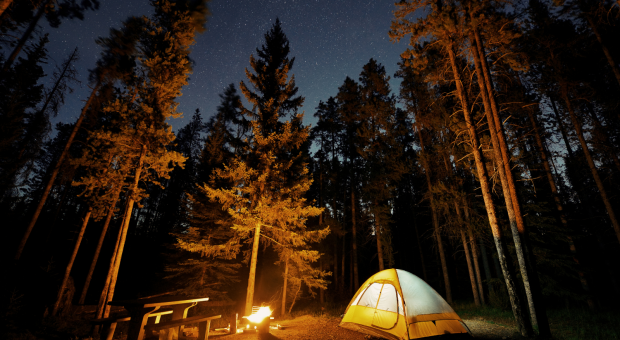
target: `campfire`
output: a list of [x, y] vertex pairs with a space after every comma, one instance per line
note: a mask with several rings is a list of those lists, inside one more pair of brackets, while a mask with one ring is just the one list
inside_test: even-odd
[[247, 317], [248, 323], [243, 331], [246, 332], [252, 332], [257, 331], [261, 334], [265, 333], [269, 333], [269, 326], [271, 318], [271, 314], [272, 312], [268, 306], [264, 306], [259, 308], [259, 309], [249, 316]]

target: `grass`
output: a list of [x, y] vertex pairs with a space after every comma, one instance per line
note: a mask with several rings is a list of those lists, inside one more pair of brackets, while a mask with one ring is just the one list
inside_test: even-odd
[[[591, 312], [583, 309], [552, 309], [547, 311], [553, 338], [559, 340], [577, 340], [590, 339], [595, 340], [620, 339], [620, 311], [614, 311]], [[487, 322], [511, 327], [515, 327], [516, 325], [511, 311], [499, 308], [487, 306], [476, 307], [473, 303], [458, 302], [452, 306], [462, 319], [481, 319]]]

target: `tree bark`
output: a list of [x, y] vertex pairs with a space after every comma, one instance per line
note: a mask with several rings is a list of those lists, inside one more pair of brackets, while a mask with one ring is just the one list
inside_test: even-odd
[[119, 187], [116, 191], [114, 196], [113, 201], [109, 209], [101, 232], [89, 270], [81, 293], [80, 298], [78, 303], [83, 306], [85, 299], [96, 264], [108, 229], [111, 219], [114, 214], [114, 209], [119, 198], [122, 187], [119, 184]]
[[114, 265], [106, 298], [106, 309], [103, 317], [108, 317], [109, 313], [109, 307], [108, 302], [112, 301], [114, 294], [121, 261], [130, 221], [133, 211], [133, 206], [135, 202], [132, 196], [137, 191], [147, 149], [146, 150], [146, 145], [142, 145], [137, 167], [135, 171], [134, 180], [131, 189], [128, 193], [127, 209], [126, 210], [122, 226], [122, 233], [115, 259]]
[[[383, 271], [385, 269], [384, 266], [383, 253], [381, 237], [381, 226], [379, 222], [378, 216], [375, 213], [375, 231], [377, 250], [378, 259], [379, 271]], [[375, 201], [375, 207], [377, 207], [377, 203]]]
[[97, 91], [99, 84], [97, 84], [93, 89], [84, 107], [83, 108], [80, 116], [76, 122], [71, 134], [61, 154], [54, 167], [49, 180], [45, 187], [41, 198], [37, 207], [21, 240], [13, 260], [18, 261], [20, 258], [26, 243], [34, 226], [35, 225], [53, 185], [56, 177], [64, 160], [67, 156], [71, 145], [77, 133], [89, 107]]
[[257, 258], [259, 247], [260, 229], [260, 225], [257, 225], [255, 229], [250, 267], [250, 272], [249, 274], [247, 291], [245, 307], [245, 315], [248, 316], [252, 314], [253, 299], [254, 293], [256, 272]]
[[461, 236], [461, 240], [463, 245], [467, 263], [468, 269], [474, 300], [476, 306], [480, 306], [481, 303], [478, 290], [473, 266], [472, 265], [472, 261], [470, 256], [468, 244], [467, 239], [465, 235], [465, 230], [460, 231]]
[[514, 276], [509, 267], [502, 239], [502, 232], [498, 224], [495, 208], [493, 204], [488, 177], [481, 153], [478, 135], [469, 110], [469, 101], [462, 83], [459, 70], [456, 63], [456, 58], [454, 50], [453, 42], [450, 42], [447, 47], [448, 52], [453, 75], [455, 80], [458, 94], [472, 145], [472, 150], [478, 174], [484, 201], [499, 259], [504, 277], [512, 308], [519, 332], [524, 336], [529, 337], [533, 332], [529, 319], [525, 318], [514, 280]]
[[12, 65], [14, 61], [18, 55], [36, 27], [38, 22], [45, 12], [45, 7], [49, 4], [51, 0], [44, 0], [39, 6], [35, 15], [30, 22], [29, 25], [22, 35], [22, 36], [5, 62], [2, 69], [2, 73], [5, 73]]
[[352, 250], [353, 272], [353, 287], [356, 292], [359, 288], [358, 268], [357, 253], [356, 221], [355, 204], [356, 206], [355, 193], [355, 189], [353, 184], [351, 190], [351, 201], [352, 223]]
[[281, 310], [281, 316], [284, 317], [286, 312], [286, 307], [285, 309], [286, 303], [287, 292], [288, 274], [288, 259], [287, 257], [285, 264], [284, 281], [283, 288], [283, 292]]
[[[494, 98], [491, 80], [487, 75], [488, 68], [483, 67], [485, 58], [483, 52], [482, 45], [476, 30], [470, 34], [471, 46], [471, 51], [474, 57], [474, 62], [481, 95], [483, 102], [494, 153], [494, 157], [496, 162], [508, 215], [517, 257], [524, 286], [533, 328], [538, 326], [536, 306], [530, 285], [529, 275], [531, 271], [525, 259], [525, 251], [523, 242], [524, 234], [524, 225], [514, 190], [514, 181], [512, 177], [512, 172], [510, 168], [508, 148], [507, 147], [501, 124], [497, 124], [499, 112]], [[476, 45], [472, 44], [475, 39]]]
[[568, 95], [567, 85], [564, 83], [561, 84], [561, 92], [568, 109], [571, 120], [575, 129], [575, 131], [580, 143], [589, 167], [605, 206], [609, 217], [612, 223], [618, 242], [620, 242], [620, 225], [617, 219], [610, 201], [607, 195], [605, 188], [594, 163], [582, 130], [582, 128], [574, 111]]
[[66, 267], [62, 282], [59, 289], [56, 300], [53, 306], [51, 315], [55, 316], [57, 314], [64, 291], [66, 286], [76, 257], [82, 240], [87, 226], [92, 212], [92, 208], [89, 208], [85, 215], [79, 232], [75, 243], [74, 248], [68, 263]]

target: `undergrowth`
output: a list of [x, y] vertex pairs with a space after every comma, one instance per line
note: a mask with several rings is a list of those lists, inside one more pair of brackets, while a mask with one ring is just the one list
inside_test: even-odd
[[[552, 309], [547, 311], [553, 339], [562, 340], [579, 340], [588, 339], [595, 340], [620, 339], [620, 312], [614, 311], [591, 312], [583, 309]], [[516, 327], [512, 311], [490, 306], [485, 306], [477, 307], [472, 303], [460, 302], [453, 304], [453, 308], [462, 319], [476, 319], [505, 326]]]

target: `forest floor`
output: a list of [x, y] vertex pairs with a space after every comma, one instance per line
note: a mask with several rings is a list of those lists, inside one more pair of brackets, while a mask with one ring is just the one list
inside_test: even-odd
[[[340, 318], [327, 316], [321, 316], [303, 315], [292, 319], [274, 322], [281, 325], [283, 329], [271, 329], [269, 334], [259, 335], [256, 333], [240, 333], [233, 335], [228, 335], [221, 332], [211, 332], [209, 338], [225, 340], [275, 340], [279, 339], [284, 340], [300, 339], [325, 340], [337, 339], [350, 340], [378, 339], [364, 334], [337, 326], [340, 322]], [[494, 340], [507, 339], [524, 339], [517, 335], [514, 328], [491, 323], [481, 320], [463, 320], [470, 329], [475, 339], [490, 339]]]

